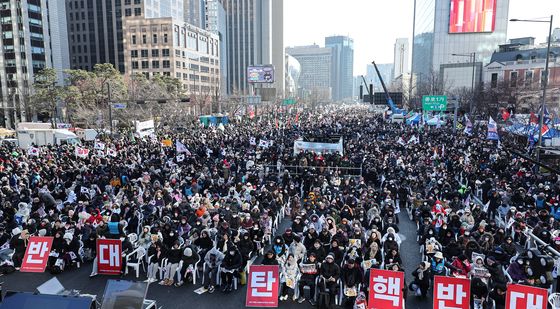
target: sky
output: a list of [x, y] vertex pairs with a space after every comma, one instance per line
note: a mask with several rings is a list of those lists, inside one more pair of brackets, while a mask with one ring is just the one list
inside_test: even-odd
[[[354, 75], [366, 74], [366, 65], [374, 60], [378, 63], [392, 63], [395, 38], [408, 38], [410, 46], [412, 45], [412, 28], [414, 0], [274, 0], [284, 1], [285, 33], [285, 46], [292, 46], [317, 44], [324, 47], [324, 37], [332, 35], [347, 35], [354, 39]], [[560, 0], [510, 0], [509, 18], [530, 19], [554, 15], [553, 27], [560, 27]], [[531, 23], [509, 22], [508, 27], [508, 38], [531, 36], [536, 37], [536, 43], [545, 42], [548, 31], [548, 23]]]

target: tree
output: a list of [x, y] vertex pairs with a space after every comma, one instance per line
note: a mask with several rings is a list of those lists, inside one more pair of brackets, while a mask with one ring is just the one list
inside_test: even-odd
[[33, 93], [31, 96], [31, 101], [32, 107], [36, 113], [46, 113], [50, 115], [51, 121], [53, 128], [56, 128], [57, 108], [57, 103], [61, 96], [62, 88], [57, 85], [57, 74], [55, 70], [51, 68], [45, 68], [35, 74], [35, 80], [33, 84]]

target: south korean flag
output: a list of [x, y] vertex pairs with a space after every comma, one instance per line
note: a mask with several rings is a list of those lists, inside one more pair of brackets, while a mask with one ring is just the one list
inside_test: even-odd
[[180, 154], [176, 156], [176, 160], [179, 164], [179, 162], [183, 162], [185, 160], [185, 156], [184, 154]]
[[98, 141], [99, 142], [95, 142], [94, 149], [99, 150], [104, 150], [105, 148], [105, 143]]

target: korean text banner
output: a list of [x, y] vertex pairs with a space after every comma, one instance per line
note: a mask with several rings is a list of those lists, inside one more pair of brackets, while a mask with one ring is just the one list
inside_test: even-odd
[[507, 288], [506, 301], [506, 309], [519, 309], [523, 308], [546, 309], [547, 307], [547, 301], [548, 291], [545, 289], [532, 287], [524, 285], [508, 284]]
[[44, 272], [49, 258], [49, 254], [52, 246], [53, 237], [38, 237], [34, 236], [30, 237], [28, 245], [22, 264], [20, 271], [23, 272]]
[[440, 309], [453, 308], [462, 309], [470, 309], [470, 280], [465, 278], [459, 278], [440, 276], [435, 276], [434, 285], [434, 293], [433, 297], [434, 301], [433, 309]]
[[122, 248], [121, 239], [97, 239], [97, 259], [98, 273], [101, 274], [112, 275], [116, 275], [120, 274], [122, 265], [121, 267], [122, 259], [121, 261]]
[[246, 307], [278, 307], [279, 285], [279, 266], [275, 265], [250, 265], [247, 292], [246, 303]]
[[370, 287], [369, 291], [368, 306], [369, 309], [398, 309], [403, 308], [404, 272], [382, 270], [371, 268], [370, 271], [369, 285]]

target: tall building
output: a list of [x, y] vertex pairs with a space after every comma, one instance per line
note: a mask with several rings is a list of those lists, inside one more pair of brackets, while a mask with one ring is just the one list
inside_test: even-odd
[[296, 59], [301, 64], [301, 74], [299, 78], [299, 84], [302, 94], [304, 97], [312, 92], [316, 92], [324, 94], [326, 101], [331, 100], [332, 71], [333, 67], [333, 53], [331, 48], [322, 48], [317, 45], [311, 45], [309, 46], [304, 46], [290, 47], [286, 48], [286, 53]]
[[217, 92], [220, 83], [219, 40], [217, 35], [169, 17], [157, 18], [126, 18], [123, 25], [125, 65], [125, 74], [140, 73], [149, 78], [157, 74], [175, 77], [181, 80], [188, 94], [199, 94], [211, 97]]
[[409, 72], [409, 44], [407, 38], [399, 38], [395, 40], [394, 49], [394, 63], [393, 74], [392, 79], [396, 79], [400, 76], [404, 74]]
[[[205, 0], [184, 0], [184, 11], [185, 21], [190, 24], [200, 28], [204, 29], [206, 24], [206, 5]], [[211, 0], [207, 2], [211, 2]]]
[[353, 62], [354, 52], [353, 39], [346, 36], [333, 36], [325, 38], [325, 46], [331, 48], [333, 53], [333, 66], [331, 83], [332, 81], [332, 94], [333, 100], [338, 101], [352, 98], [353, 89]]
[[28, 103], [35, 74], [45, 68], [53, 68], [57, 71], [59, 82], [63, 82], [62, 71], [68, 68], [68, 51], [66, 43], [64, 8], [60, 1], [32, 0], [23, 1], [17, 0], [0, 0], [0, 23], [2, 27], [0, 46], [0, 97], [2, 101], [2, 108], [0, 112], [2, 116], [0, 121], [3, 126], [13, 128], [20, 121], [31, 120], [33, 113]]
[[227, 17], [228, 59], [228, 73], [229, 79], [228, 92], [232, 94], [249, 94], [250, 88], [247, 79], [247, 67], [253, 65], [272, 64], [275, 69], [275, 83], [271, 85], [259, 85], [266, 88], [271, 87], [276, 88], [276, 96], [282, 96], [284, 89], [285, 77], [285, 60], [283, 24], [284, 20], [283, 9], [283, 1], [265, 0], [222, 0]]
[[[374, 92], [382, 92], [384, 91], [381, 83], [373, 65], [374, 64], [368, 64], [366, 70], [367, 74], [365, 78], [369, 88], [369, 84], [373, 84], [373, 88]], [[387, 88], [390, 84], [393, 70], [393, 64], [392, 63], [388, 64], [377, 64], [380, 74]], [[365, 89], [363, 93], [368, 93]]]
[[[446, 84], [448, 88], [471, 87], [473, 61], [475, 63], [475, 78], [477, 85], [480, 81], [482, 65], [489, 62], [493, 51], [501, 44], [506, 43], [509, 4], [509, 0], [453, 0], [447, 1], [425, 0], [415, 0], [412, 69], [412, 73], [418, 76], [418, 80], [422, 80], [430, 76], [436, 75], [442, 83]], [[472, 53], [475, 53], [475, 60], [473, 60]], [[456, 56], [452, 54], [459, 54], [465, 56]]]
[[68, 29], [68, 38], [70, 50], [71, 68], [76, 69], [90, 70], [98, 63], [112, 63], [121, 73], [125, 73], [124, 60], [124, 52], [122, 26], [124, 18], [135, 17], [154, 18], [163, 17], [171, 17], [179, 21], [184, 21], [183, 0], [136, 0], [74, 1], [66, 0], [66, 6]]
[[206, 19], [205, 29], [210, 32], [217, 35], [219, 39], [220, 65], [220, 92], [222, 96], [228, 96], [228, 89], [229, 81], [227, 73], [228, 61], [227, 51], [228, 51], [227, 23], [225, 10], [220, 0], [206, 0], [206, 6], [205, 10], [206, 14], [205, 21]]

